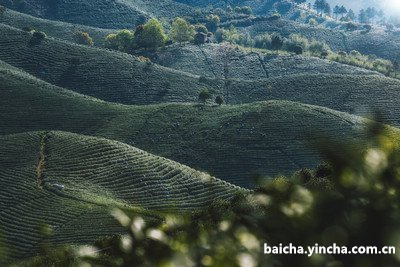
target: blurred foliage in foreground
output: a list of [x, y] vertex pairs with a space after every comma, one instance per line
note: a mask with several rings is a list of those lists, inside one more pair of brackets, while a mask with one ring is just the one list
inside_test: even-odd
[[95, 245], [76, 248], [64, 247], [51, 251], [44, 249], [48, 255], [29, 260], [23, 264], [29, 266], [247, 266], [363, 266], [400, 266], [400, 255], [314, 255], [310, 257], [303, 255], [263, 255], [263, 242], [271, 246], [292, 243], [296, 246], [312, 246], [316, 243], [330, 247], [334, 242], [339, 246], [377, 246], [379, 249], [384, 246], [395, 246], [399, 254], [400, 248], [400, 216], [399, 212], [400, 154], [398, 145], [387, 130], [373, 126], [370, 131], [369, 137], [360, 144], [324, 144], [322, 152], [329, 164], [323, 164], [314, 171], [302, 170], [293, 175], [290, 180], [280, 176], [273, 180], [262, 180], [252, 194], [238, 196], [229, 203], [216, 202], [206, 211], [185, 216], [165, 215], [162, 219], [149, 221], [138, 215], [120, 210], [114, 210], [113, 214], [127, 230], [126, 235], [109, 237], [97, 241]]

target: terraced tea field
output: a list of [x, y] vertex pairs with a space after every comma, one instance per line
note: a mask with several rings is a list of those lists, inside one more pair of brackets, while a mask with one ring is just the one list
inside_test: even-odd
[[105, 37], [109, 34], [116, 31], [115, 30], [98, 28], [88, 26], [57, 21], [52, 20], [48, 20], [35, 17], [22, 13], [9, 9], [7, 9], [0, 17], [0, 23], [2, 23], [14, 27], [18, 29], [34, 29], [45, 32], [47, 35], [65, 40], [72, 42], [76, 42], [75, 37], [76, 32], [85, 32], [89, 33], [94, 42], [94, 46], [104, 46], [105, 41]]
[[302, 167], [312, 167], [318, 164], [321, 160], [316, 152], [307, 145], [307, 140], [316, 133], [350, 140], [360, 138], [367, 121], [358, 117], [325, 108], [284, 101], [273, 101], [239, 105], [207, 106], [192, 104], [166, 104], [142, 106], [128, 106], [113, 104], [82, 96], [72, 92], [43, 82], [19, 71], [2, 70], [0, 76], [6, 82], [0, 85], [0, 119], [3, 123], [0, 129], [1, 134], [17, 133], [22, 131], [59, 130], [98, 136], [121, 141], [158, 155], [172, 159], [197, 169], [207, 171], [229, 182], [247, 187], [252, 187], [251, 177], [256, 174], [275, 175], [281, 173], [290, 174]]
[[157, 51], [152, 58], [155, 63], [170, 68], [210, 78], [248, 80], [261, 80], [269, 78], [302, 74], [311, 74], [360, 75], [364, 74], [369, 75], [379, 75], [379, 73], [356, 67], [344, 65], [336, 62], [311, 57], [288, 55], [271, 54], [267, 55], [261, 53], [251, 52], [245, 52], [230, 45], [226, 44], [208, 44], [199, 46], [198, 45], [180, 45], [170, 46], [165, 49]]
[[[170, 19], [179, 16], [194, 15], [195, 9], [187, 5], [178, 3], [172, 0], [160, 0], [156, 3], [150, 0], [125, 0], [121, 1], [97, 0], [80, 1], [78, 0], [60, 0], [56, 2], [48, 2], [40, 0], [30, 0], [29, 3], [24, 5], [23, 12], [38, 17], [55, 20], [74, 23], [101, 28], [112, 28], [117, 29], [132, 28], [142, 23], [151, 17], [165, 17]], [[0, 0], [0, 4], [13, 9], [18, 9], [18, 4], [13, 1], [4, 0]]]
[[[246, 191], [210, 176], [169, 160], [152, 155], [128, 145], [108, 140], [60, 132], [33, 132], [0, 137], [1, 146], [0, 153], [0, 232], [4, 235], [5, 243], [0, 245], [1, 250], [5, 244], [8, 248], [8, 256], [14, 259], [35, 255], [44, 237], [39, 232], [40, 225], [48, 223], [54, 230], [54, 235], [50, 240], [56, 244], [87, 244], [102, 236], [122, 233], [121, 225], [110, 216], [110, 208], [115, 206], [138, 211], [146, 216], [150, 216], [158, 210], [183, 212], [196, 210], [206, 206], [214, 199], [228, 199], [240, 192], [245, 193]], [[93, 228], [93, 221], [100, 222]]]
[[[215, 71], [216, 77], [203, 77], [185, 72], [142, 62], [132, 55], [77, 45], [50, 38], [45, 39], [39, 44], [33, 46], [29, 45], [32, 35], [3, 24], [0, 28], [5, 37], [0, 42], [0, 59], [50, 83], [87, 95], [93, 96], [108, 101], [129, 104], [149, 104], [169, 102], [197, 102], [199, 90], [205, 87], [209, 88], [214, 97], [220, 95], [224, 97], [226, 103], [233, 104], [269, 100], [288, 100], [324, 106], [341, 111], [363, 115], [366, 113], [356, 113], [361, 108], [370, 107], [387, 109], [389, 114], [392, 109], [381, 103], [392, 103], [394, 99], [398, 99], [400, 81], [355, 68], [343, 66], [343, 71], [337, 71], [334, 63], [331, 67], [327, 62], [320, 60], [315, 61], [321, 63], [321, 68], [313, 74], [303, 74], [307, 71], [314, 72], [300, 63], [292, 71], [288, 71], [278, 76], [278, 71], [286, 69], [287, 64], [296, 60], [287, 62], [283, 59], [269, 58], [264, 58], [263, 64], [267, 67], [262, 74], [259, 64], [258, 72], [263, 79], [247, 80], [233, 79], [242, 68], [232, 60], [232, 74], [226, 77], [218, 78], [219, 74]], [[217, 49], [209, 52], [211, 60], [213, 54]], [[386, 94], [382, 94], [381, 88], [385, 88]], [[259, 76], [254, 72], [253, 79]], [[266, 73], [272, 77], [266, 78]], [[257, 64], [262, 63], [252, 60]], [[218, 61], [218, 57], [212, 60]]]
[[258, 22], [253, 25], [240, 29], [244, 32], [249, 32], [253, 35], [264, 33], [278, 32], [284, 36], [288, 36], [291, 34], [300, 34], [308, 38], [326, 42], [333, 50], [350, 52], [352, 50], [356, 50], [364, 54], [375, 55], [381, 58], [392, 60], [398, 60], [398, 57], [400, 49], [398, 45], [400, 39], [399, 35], [389, 32], [382, 28], [375, 28], [371, 31], [367, 33], [363, 30], [351, 31], [350, 32], [343, 30], [331, 29], [321, 26], [315, 26], [311, 27], [308, 25], [296, 22], [286, 19], [282, 19], [274, 21], [266, 21]]

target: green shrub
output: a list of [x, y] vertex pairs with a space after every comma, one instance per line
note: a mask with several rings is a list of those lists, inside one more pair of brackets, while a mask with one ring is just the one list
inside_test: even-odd
[[211, 98], [211, 95], [208, 89], [206, 88], [204, 88], [200, 90], [198, 98], [200, 102], [201, 101], [204, 105], [205, 104], [207, 100]]
[[243, 7], [236, 6], [234, 10], [235, 12], [240, 14], [251, 15], [253, 12], [250, 6], [241, 6]]
[[268, 18], [269, 21], [275, 21], [280, 19], [281, 17], [282, 16], [278, 13], [275, 13], [273, 14], [269, 17]]
[[123, 52], [129, 53], [132, 49], [134, 38], [134, 34], [129, 30], [126, 29], [124, 30], [117, 31], [119, 32], [115, 34], [109, 34], [106, 38], [105, 47], [111, 49], [117, 50]]
[[192, 41], [194, 39], [195, 31], [194, 27], [190, 25], [187, 21], [181, 18], [178, 18], [173, 21], [171, 31], [169, 35], [169, 37], [172, 41], [181, 43], [184, 42]]
[[136, 47], [150, 49], [155, 49], [164, 45], [167, 39], [162, 24], [156, 19], [154, 18], [149, 20], [146, 24], [141, 27], [137, 28], [135, 32], [135, 36], [134, 41]]
[[311, 18], [308, 20], [308, 24], [312, 26], [314, 26], [318, 25], [318, 22], [315, 20], [317, 19]]
[[356, 50], [351, 50], [353, 51], [350, 51], [349, 55], [356, 58], [360, 58], [362, 56], [360, 52]]
[[277, 50], [281, 49], [284, 43], [284, 38], [278, 33], [274, 33], [271, 37], [271, 48], [275, 50]]
[[346, 25], [346, 30], [349, 31], [353, 31], [357, 30], [358, 26], [354, 23], [352, 22], [348, 22]]
[[215, 99], [215, 103], [219, 105], [220, 107], [224, 102], [224, 101], [222, 97], [223, 96], [217, 96]]
[[76, 43], [85, 45], [92, 46], [94, 45], [93, 39], [90, 37], [89, 33], [85, 32], [83, 32], [79, 31], [74, 34], [74, 39]]
[[291, 34], [289, 38], [285, 40], [285, 46], [287, 51], [293, 52], [297, 54], [301, 54], [308, 49], [309, 42], [308, 39], [307, 39], [302, 36], [298, 34]]
[[255, 37], [255, 41], [254, 44], [256, 48], [266, 49], [270, 49], [271, 47], [272, 40], [271, 35], [270, 35], [266, 33], [264, 34], [262, 34]]
[[239, 40], [240, 39], [240, 35], [236, 28], [232, 25], [228, 28], [230, 29], [219, 28], [216, 32], [215, 35], [215, 37], [218, 42], [222, 42], [224, 41], [228, 42], [232, 44], [236, 44]]
[[329, 53], [330, 52], [330, 48], [326, 43], [318, 41], [313, 40], [309, 45], [308, 49], [311, 54], [315, 56], [321, 56], [326, 57]]
[[33, 38], [37, 39], [38, 40], [42, 40], [46, 38], [47, 37], [46, 33], [42, 32], [43, 31], [38, 31], [34, 30], [33, 33]]
[[197, 33], [202, 33], [207, 34], [208, 32], [208, 30], [206, 26], [202, 24], [198, 24], [194, 25], [194, 28]]
[[211, 14], [206, 17], [207, 22], [206, 25], [209, 30], [213, 32], [216, 31], [217, 28], [219, 23], [220, 23], [220, 17], [217, 15]]

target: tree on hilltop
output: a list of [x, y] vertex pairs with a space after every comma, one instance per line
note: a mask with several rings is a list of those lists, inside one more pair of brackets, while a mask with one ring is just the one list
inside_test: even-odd
[[167, 39], [164, 29], [161, 23], [157, 19], [153, 18], [146, 23], [142, 26], [139, 26], [136, 31], [134, 40], [135, 46], [140, 47], [138, 48], [155, 49], [164, 45]]
[[173, 21], [172, 26], [172, 28], [170, 33], [169, 36], [172, 41], [180, 43], [190, 41], [194, 40], [193, 39], [195, 34], [195, 30], [193, 26], [191, 25], [185, 20], [181, 18], [177, 18]]
[[207, 88], [203, 88], [199, 93], [198, 99], [205, 105], [206, 101], [211, 98], [211, 95], [208, 89]]

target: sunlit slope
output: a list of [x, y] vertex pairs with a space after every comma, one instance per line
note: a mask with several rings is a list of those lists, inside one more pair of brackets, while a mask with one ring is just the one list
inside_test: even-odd
[[[249, 68], [238, 63], [235, 57], [226, 64], [233, 67], [227, 68], [218, 60], [215, 67], [210, 65], [209, 69], [215, 71], [215, 76], [203, 76], [194, 74], [143, 62], [134, 56], [102, 49], [76, 45], [59, 40], [47, 38], [37, 45], [30, 46], [31, 34], [3, 25], [0, 29], [5, 37], [0, 40], [0, 59], [27, 72], [53, 84], [107, 101], [128, 104], [150, 104], [168, 102], [197, 102], [199, 90], [205, 87], [210, 89], [214, 96], [221, 95], [228, 104], [244, 103], [275, 99], [297, 101], [310, 104], [325, 106], [330, 108], [348, 112], [377, 103], [380, 107], [381, 101], [398, 99], [400, 81], [371, 73], [355, 68], [344, 66], [333, 72], [334, 67], [322, 60], [319, 70], [297, 62], [297, 67], [284, 67], [297, 59], [289, 59], [289, 63], [282, 59], [266, 59], [264, 69], [260, 63], [249, 58]], [[233, 79], [232, 77], [244, 77], [238, 74], [242, 71], [254, 80]], [[229, 70], [221, 78], [221, 72], [225, 69]], [[190, 72], [190, 66], [180, 68]], [[203, 63], [207, 68], [207, 59]], [[382, 95], [382, 87], [386, 93]], [[249, 57], [254, 58], [256, 54]], [[249, 70], [254, 69], [254, 73]]]
[[210, 78], [252, 80], [263, 79], [301, 74], [328, 74], [359, 75], [363, 74], [370, 75], [379, 75], [379, 73], [352, 66], [313, 57], [290, 55], [266, 54], [254, 52], [247, 52], [227, 44], [208, 44], [199, 46], [197, 45], [185, 44], [187, 45], [176, 45], [167, 47], [153, 54], [152, 60], [156, 63], [163, 66], [199, 75]]
[[[200, 170], [205, 170], [224, 180], [250, 188], [253, 184], [251, 178], [254, 174], [273, 175], [280, 173], [288, 174], [303, 167], [313, 167], [320, 162], [319, 154], [307, 146], [307, 141], [319, 134], [346, 139], [358, 138], [362, 135], [360, 131], [365, 127], [365, 121], [358, 117], [325, 108], [284, 101], [273, 101], [239, 105], [208, 106], [188, 104], [168, 104], [144, 106], [126, 106], [113, 104], [82, 96], [45, 83], [39, 80], [29, 79], [29, 84], [23, 77], [16, 75], [7, 82], [0, 85], [0, 133], [4, 134], [40, 130], [60, 130], [99, 136], [121, 141], [152, 153], [166, 157]], [[5, 80], [6, 75], [0, 71], [0, 77]]]
[[75, 42], [75, 34], [78, 32], [86, 32], [90, 35], [94, 42], [94, 45], [99, 46], [103, 46], [105, 41], [105, 37], [109, 34], [116, 31], [114, 30], [104, 29], [86, 26], [85, 25], [73, 24], [59, 21], [49, 20], [39, 18], [12, 10], [8, 8], [0, 17], [0, 23], [6, 24], [19, 29], [34, 29], [45, 32], [49, 36], [55, 37], [73, 42]]
[[83, 1], [79, 0], [59, 0], [55, 1], [39, 0], [31, 0], [23, 5], [18, 5], [17, 1], [0, 0], [0, 4], [13, 9], [32, 15], [43, 18], [68, 22], [103, 28], [132, 28], [142, 23], [151, 17], [160, 17], [172, 18], [185, 15], [194, 14], [194, 8], [171, 0], [160, 0], [156, 1], [150, 0], [87, 0]]
[[312, 26], [285, 19], [281, 19], [274, 21], [267, 21], [257, 22], [250, 26], [240, 29], [244, 32], [249, 32], [253, 35], [261, 34], [266, 32], [270, 33], [275, 32], [282, 34], [284, 36], [288, 36], [291, 34], [299, 34], [308, 38], [326, 42], [334, 51], [344, 51], [349, 52], [353, 50], [356, 50], [364, 54], [371, 54], [383, 58], [391, 60], [399, 60], [398, 55], [400, 51], [400, 46], [398, 45], [400, 41], [399, 35], [381, 28], [374, 28], [368, 32], [362, 29], [354, 31], [348, 31], [336, 29], [331, 29], [320, 26]]
[[[65, 243], [80, 244], [91, 242], [102, 236], [119, 233], [123, 231], [110, 216], [110, 208], [114, 206], [131, 209], [146, 208], [142, 213], [150, 215], [152, 211], [167, 210], [179, 212], [192, 211], [206, 206], [215, 199], [229, 199], [237, 193], [245, 191], [205, 174], [194, 170], [167, 159], [152, 155], [128, 145], [109, 140], [61, 132], [35, 132], [0, 137], [1, 146], [0, 151], [0, 231], [5, 237], [9, 258], [18, 258], [34, 255], [43, 239], [39, 232], [39, 225], [48, 223], [54, 230], [53, 242], [57, 244]], [[92, 227], [96, 220], [96, 229]]]

